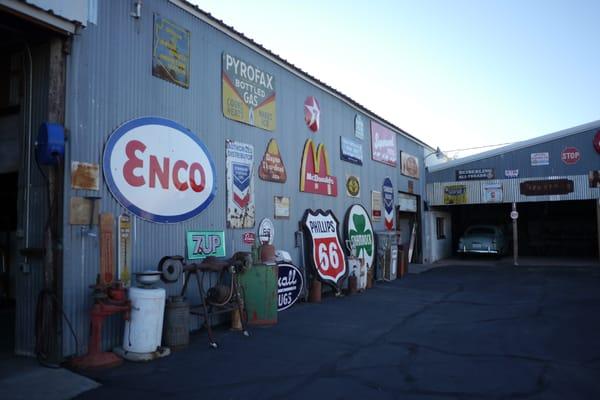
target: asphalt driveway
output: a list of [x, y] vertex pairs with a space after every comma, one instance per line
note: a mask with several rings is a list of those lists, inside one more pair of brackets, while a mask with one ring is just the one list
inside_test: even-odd
[[280, 314], [278, 325], [267, 328], [254, 328], [250, 338], [225, 330], [218, 331], [219, 350], [208, 349], [204, 330], [195, 334], [189, 347], [164, 359], [145, 364], [128, 363], [114, 369], [86, 374], [102, 384], [100, 388], [84, 393], [81, 399], [134, 398], [288, 399], [518, 399], [599, 399], [600, 393], [600, 267], [526, 267], [469, 265], [439, 267], [389, 283], [378, 283], [376, 287], [358, 295], [340, 298], [324, 298], [321, 304], [299, 304]]

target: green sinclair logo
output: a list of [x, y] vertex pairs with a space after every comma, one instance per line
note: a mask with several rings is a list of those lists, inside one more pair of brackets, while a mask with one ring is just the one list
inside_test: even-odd
[[346, 216], [346, 230], [347, 244], [351, 250], [351, 254], [364, 259], [368, 269], [371, 268], [373, 264], [374, 254], [374, 239], [373, 228], [367, 212], [361, 205], [353, 205], [348, 210]]

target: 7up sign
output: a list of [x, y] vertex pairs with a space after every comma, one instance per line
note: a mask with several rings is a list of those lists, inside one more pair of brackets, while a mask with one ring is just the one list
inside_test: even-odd
[[347, 273], [347, 267], [340, 239], [339, 238], [338, 221], [331, 210], [324, 211], [319, 209], [315, 211], [310, 209], [305, 212], [302, 221], [302, 225], [306, 233], [309, 260], [321, 281], [329, 284], [333, 286], [337, 289], [341, 280]]
[[373, 266], [375, 241], [373, 228], [368, 213], [362, 205], [355, 204], [351, 206], [346, 213], [344, 230], [346, 241], [346, 246], [350, 254], [363, 259], [368, 269]]

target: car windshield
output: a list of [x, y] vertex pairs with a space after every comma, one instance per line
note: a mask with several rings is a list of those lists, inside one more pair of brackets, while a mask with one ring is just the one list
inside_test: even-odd
[[467, 232], [467, 234], [472, 235], [492, 235], [494, 234], [494, 230], [493, 228], [481, 227], [473, 227], [475, 228], [470, 228]]

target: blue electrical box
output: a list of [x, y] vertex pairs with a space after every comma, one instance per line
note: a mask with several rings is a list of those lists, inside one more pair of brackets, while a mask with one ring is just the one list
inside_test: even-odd
[[63, 126], [58, 124], [45, 122], [39, 128], [36, 146], [36, 156], [39, 163], [43, 165], [56, 165], [64, 158], [65, 144], [65, 135]]

